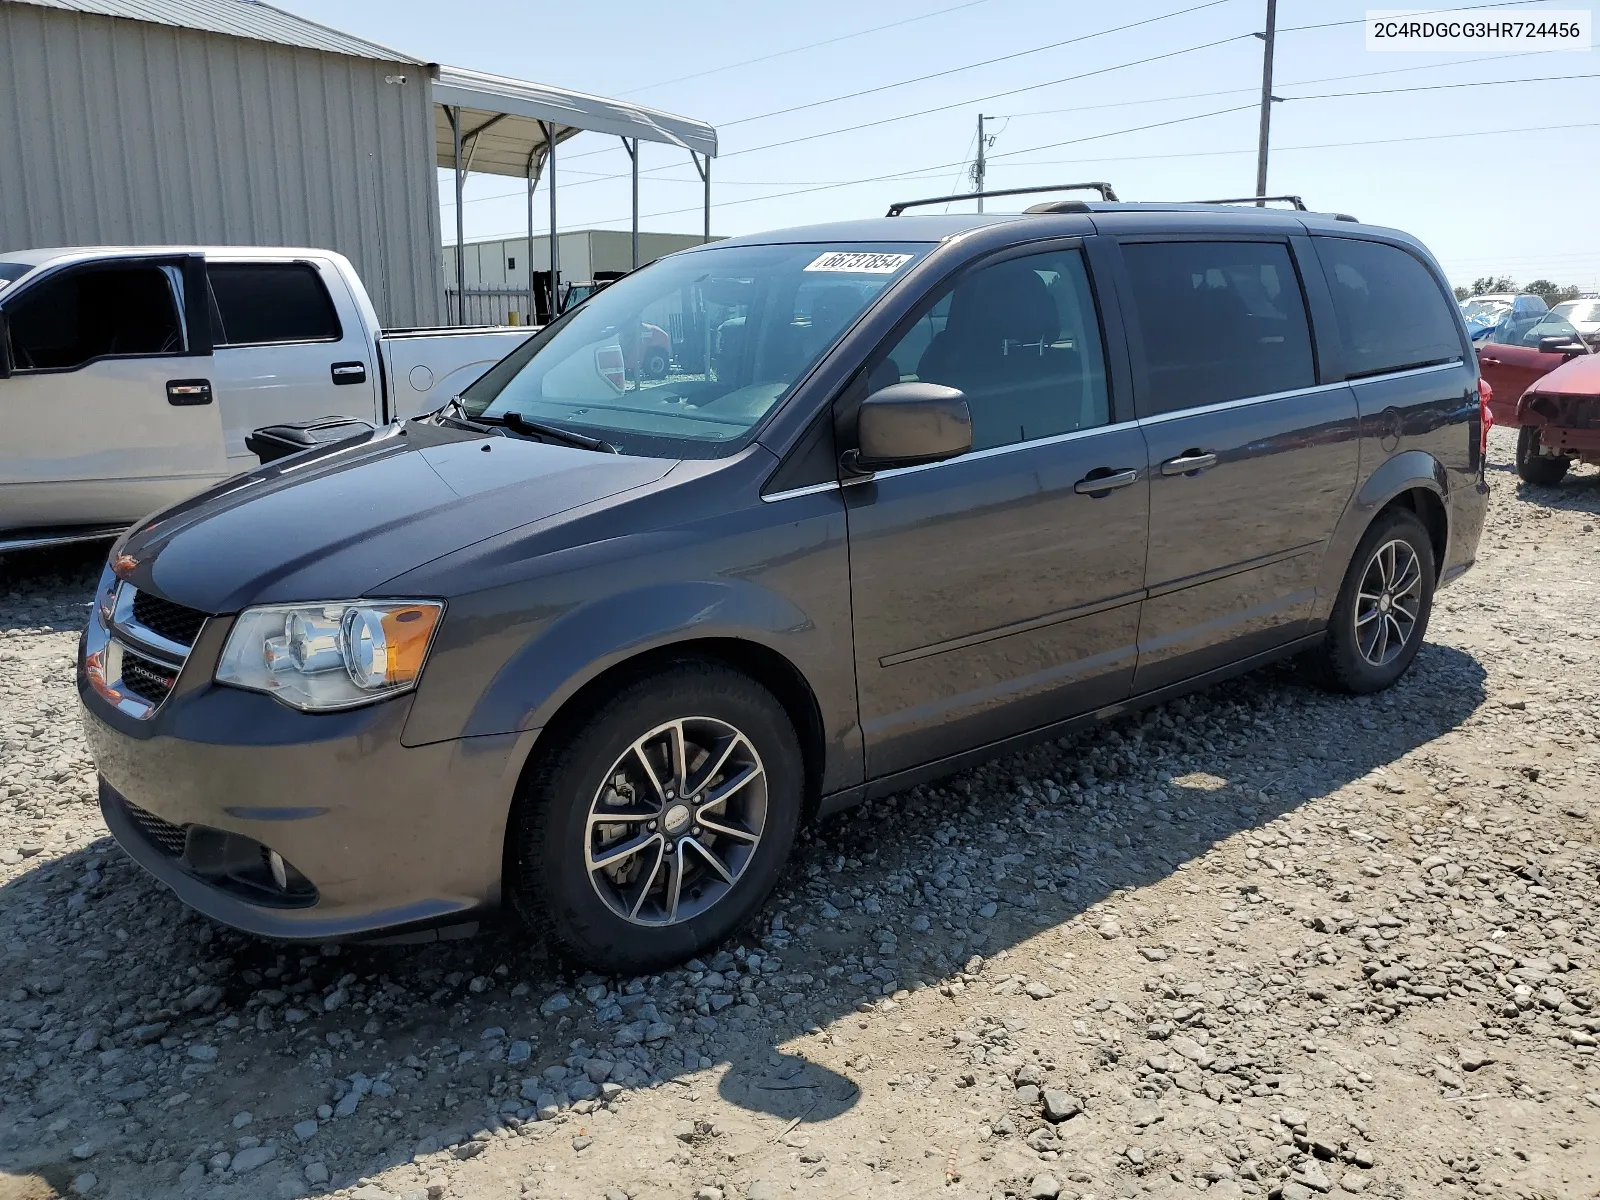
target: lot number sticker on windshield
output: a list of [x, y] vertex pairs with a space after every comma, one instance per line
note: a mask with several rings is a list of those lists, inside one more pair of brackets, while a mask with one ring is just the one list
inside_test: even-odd
[[807, 271], [814, 271], [882, 274], [892, 274], [913, 258], [912, 254], [885, 253], [857, 251], [825, 252], [803, 269]]

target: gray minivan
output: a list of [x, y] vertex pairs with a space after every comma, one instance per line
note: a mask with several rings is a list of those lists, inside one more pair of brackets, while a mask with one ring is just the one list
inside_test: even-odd
[[[740, 927], [772, 891], [804, 821], [1011, 748], [1295, 654], [1337, 690], [1366, 693], [1395, 683], [1423, 641], [1434, 590], [1471, 566], [1487, 506], [1478, 375], [1466, 328], [1438, 265], [1410, 236], [1332, 216], [1223, 206], [1061, 201], [1009, 216], [897, 216], [736, 238], [666, 258], [615, 283], [543, 330], [440, 412], [272, 463], [141, 523], [113, 549], [82, 644], [79, 685], [107, 823], [125, 850], [196, 909], [261, 936], [306, 940], [452, 937], [504, 904], [595, 968], [636, 973], [690, 957]], [[641, 376], [639, 345], [671, 343], [666, 375]]]

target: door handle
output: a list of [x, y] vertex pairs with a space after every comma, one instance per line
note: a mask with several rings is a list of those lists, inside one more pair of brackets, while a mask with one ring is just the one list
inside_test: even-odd
[[1494, 357], [1480, 356], [1480, 361], [1485, 364], [1494, 365], [1500, 365], [1502, 360]]
[[364, 383], [367, 377], [366, 366], [362, 361], [335, 363], [331, 365], [331, 377], [334, 385], [352, 385]]
[[179, 379], [166, 382], [166, 393], [169, 404], [175, 406], [200, 406], [210, 404], [213, 398], [211, 383], [205, 379]]
[[1196, 474], [1217, 465], [1218, 458], [1215, 453], [1191, 450], [1180, 456], [1164, 461], [1161, 465], [1161, 473], [1165, 476]]
[[1091, 496], [1097, 498], [1107, 495], [1112, 491], [1136, 483], [1139, 477], [1139, 470], [1131, 468], [1116, 470], [1105, 468], [1099, 468], [1104, 474], [1091, 473], [1076, 483], [1074, 489], [1077, 494]]

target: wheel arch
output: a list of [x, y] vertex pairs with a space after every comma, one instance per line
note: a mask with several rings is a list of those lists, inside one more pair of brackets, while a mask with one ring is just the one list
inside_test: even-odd
[[707, 662], [723, 665], [749, 677], [772, 693], [786, 712], [796, 732], [805, 772], [803, 824], [815, 816], [820, 796], [826, 752], [821, 706], [809, 680], [787, 656], [761, 642], [736, 636], [709, 636], [685, 639], [644, 649], [613, 663], [586, 680], [559, 703], [542, 728], [523, 765], [518, 782], [527, 778], [537, 766], [541, 756], [580, 726], [606, 698], [631, 681], [654, 674], [683, 662]]
[[1314, 602], [1313, 619], [1319, 626], [1328, 619], [1354, 552], [1365, 533], [1384, 511], [1400, 507], [1415, 514], [1427, 528], [1435, 559], [1435, 584], [1447, 558], [1451, 528], [1448, 495], [1448, 476], [1442, 464], [1426, 451], [1412, 450], [1388, 458], [1360, 486], [1350, 500], [1329, 542]]

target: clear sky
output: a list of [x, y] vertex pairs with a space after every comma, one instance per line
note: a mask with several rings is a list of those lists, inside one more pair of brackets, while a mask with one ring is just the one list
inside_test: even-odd
[[[1253, 192], [1258, 113], [1265, 0], [1129, 0], [1113, 5], [1057, 0], [820, 0], [778, 4], [747, 0], [533, 4], [497, 0], [287, 0], [287, 6], [317, 20], [436, 61], [628, 99], [717, 124], [723, 150], [713, 169], [713, 232], [729, 234], [880, 213], [890, 201], [965, 190], [962, 164], [973, 155], [977, 114], [994, 116], [989, 187], [1105, 179], [1126, 199], [1194, 199]], [[1343, 0], [1279, 0], [1272, 163], [1268, 190], [1301, 194], [1310, 206], [1406, 229], [1427, 241], [1457, 284], [1491, 271], [1600, 289], [1600, 82], [1600, 53], [1438, 54], [1367, 52], [1360, 20], [1367, 6]], [[561, 228], [628, 228], [627, 156], [615, 139], [586, 133], [562, 145], [559, 162]], [[645, 144], [640, 203], [646, 230], [699, 232], [701, 187], [685, 151]], [[527, 205], [516, 181], [486, 175], [469, 180], [465, 222], [469, 240], [524, 231]], [[1583, 0], [1539, 0], [1514, 6], [1519, 13], [1592, 7]], [[442, 227], [455, 227], [450, 185], [441, 177]], [[1591, 76], [1494, 86], [1440, 87], [1484, 81]], [[1364, 96], [1310, 97], [1398, 88], [1435, 88]], [[543, 232], [546, 212], [541, 184], [535, 230]]]

